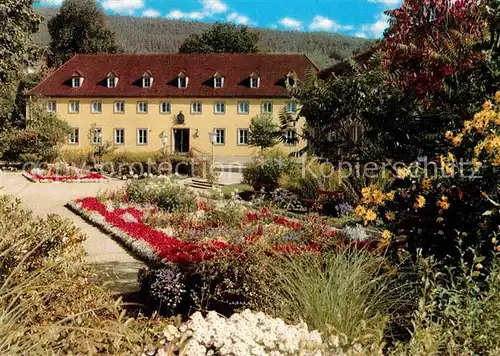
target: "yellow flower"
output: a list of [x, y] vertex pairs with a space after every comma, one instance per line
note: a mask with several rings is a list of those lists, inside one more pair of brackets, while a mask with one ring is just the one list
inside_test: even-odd
[[382, 191], [377, 189], [378, 190], [374, 190], [372, 194], [373, 200], [374, 203], [378, 205], [384, 205], [384, 195]]
[[422, 195], [419, 195], [417, 198], [415, 204], [414, 202], [414, 207], [418, 209], [419, 208], [423, 208], [425, 205], [426, 200], [425, 199]]
[[381, 238], [384, 240], [388, 240], [390, 239], [392, 235], [390, 231], [386, 230], [384, 230], [381, 235]]
[[401, 179], [405, 179], [408, 175], [408, 169], [405, 167], [401, 168], [398, 168], [396, 172], [398, 178]]
[[497, 103], [500, 103], [500, 91], [497, 91], [495, 94], [495, 99]]
[[496, 244], [497, 240], [494, 236], [491, 240], [492, 243], [495, 244]]
[[451, 140], [453, 139], [454, 135], [452, 131], [446, 131], [445, 136], [446, 139]]
[[393, 191], [386, 193], [386, 200], [391, 201], [393, 201], [395, 196], [395, 195], [394, 191]]
[[442, 223], [444, 219], [442, 217], [438, 217], [436, 220], [437, 223]]
[[385, 216], [388, 221], [394, 221], [395, 219], [395, 213], [393, 212], [386, 212]]
[[377, 217], [376, 213], [371, 209], [369, 209], [366, 211], [365, 220], [368, 221], [375, 221]]
[[472, 161], [473, 167], [476, 169], [480, 168], [482, 164], [477, 158], [473, 158]]
[[500, 246], [499, 244], [496, 248], [497, 251], [500, 252]]
[[371, 192], [369, 187], [366, 187], [362, 189], [362, 195], [363, 203], [369, 204], [368, 203], [370, 202], [370, 198]]
[[476, 264], [475, 268], [478, 270], [479, 270], [483, 269], [483, 265], [481, 263], [477, 263], [479, 264]]
[[442, 209], [445, 210], [449, 209], [450, 205], [448, 201], [448, 197], [444, 196], [442, 196], [440, 201], [436, 204]]
[[359, 217], [361, 217], [365, 215], [366, 211], [366, 210], [362, 205], [358, 205], [355, 210], [355, 215]]
[[483, 110], [487, 112], [491, 110], [492, 110], [493, 106], [492, 102], [489, 100], [485, 102], [482, 107], [483, 107]]
[[461, 133], [459, 134], [452, 139], [452, 143], [456, 146], [459, 146], [462, 142], [463, 138], [463, 134]]
[[426, 191], [432, 186], [432, 183], [430, 179], [428, 178], [424, 178], [422, 182], [422, 188], [425, 192]]

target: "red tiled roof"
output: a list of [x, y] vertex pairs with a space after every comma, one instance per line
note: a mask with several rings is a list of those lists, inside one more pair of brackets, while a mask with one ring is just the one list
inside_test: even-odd
[[[299, 78], [303, 78], [309, 67], [318, 70], [306, 55], [286, 54], [120, 54], [116, 55], [76, 55], [39, 84], [26, 95], [40, 94], [50, 97], [289, 97], [284, 82], [288, 73], [295, 71]], [[82, 87], [72, 89], [70, 81], [72, 74], [78, 71], [85, 74]], [[119, 83], [116, 88], [107, 88], [106, 79], [109, 72], [118, 72]], [[188, 89], [177, 88], [177, 76], [184, 71], [189, 77]], [[224, 88], [213, 88], [213, 74], [218, 71], [224, 74]], [[151, 88], [142, 88], [142, 75], [148, 71], [154, 75], [154, 81]], [[250, 88], [249, 81], [251, 73], [260, 73], [260, 88]]]

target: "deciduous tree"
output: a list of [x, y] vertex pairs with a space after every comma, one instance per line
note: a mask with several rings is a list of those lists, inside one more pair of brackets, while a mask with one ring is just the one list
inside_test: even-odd
[[101, 6], [94, 0], [65, 0], [60, 9], [60, 13], [49, 21], [48, 27], [51, 38], [50, 53], [48, 60], [49, 66], [56, 67], [61, 65], [77, 53], [89, 54], [96, 53], [115, 53], [120, 51], [120, 47], [117, 45], [114, 32], [109, 28], [107, 16]]
[[200, 35], [194, 34], [189, 36], [181, 46], [179, 50], [180, 53], [255, 53], [259, 52], [258, 41], [259, 43], [259, 33], [250, 30], [247, 26], [239, 26], [229, 23], [215, 23], [210, 30], [206, 31]]

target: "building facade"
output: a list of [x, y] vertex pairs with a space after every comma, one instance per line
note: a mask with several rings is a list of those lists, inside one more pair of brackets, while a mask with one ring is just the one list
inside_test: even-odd
[[[74, 129], [68, 140], [67, 148], [88, 148], [92, 145], [110, 142], [122, 151], [154, 151], [162, 149], [172, 153], [186, 153], [190, 151], [201, 154], [209, 154], [236, 159], [250, 156], [256, 149], [248, 145], [250, 120], [258, 115], [271, 115], [278, 124], [281, 112], [296, 115], [298, 105], [289, 97], [287, 86], [296, 84], [309, 68], [317, 70], [307, 57], [302, 55], [255, 54], [222, 54], [218, 55], [192, 54], [139, 55], [120, 54], [116, 55], [76, 55], [26, 95], [42, 95], [47, 97], [47, 110], [55, 113]], [[306, 144], [300, 141], [293, 145], [280, 144], [285, 151], [296, 151]], [[285, 133], [290, 139], [300, 134], [301, 126], [300, 121], [296, 129]]]

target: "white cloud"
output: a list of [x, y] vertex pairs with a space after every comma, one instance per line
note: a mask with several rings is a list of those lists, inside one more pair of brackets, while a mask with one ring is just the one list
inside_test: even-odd
[[394, 8], [400, 5], [402, 1], [400, 0], [369, 0], [369, 2], [380, 3], [386, 6], [387, 7], [392, 7]]
[[157, 17], [161, 16], [161, 13], [157, 10], [153, 9], [149, 8], [151, 9], [145, 9], [147, 10], [143, 11], [142, 16], [147, 17]]
[[383, 14], [377, 16], [376, 20], [374, 23], [362, 26], [360, 31], [357, 32], [358, 37], [381, 38], [385, 30], [388, 26], [388, 17]]
[[221, 1], [219, 0], [201, 0], [200, 2], [202, 3], [203, 7], [203, 12], [205, 12], [210, 15], [222, 13], [225, 13], [228, 9], [227, 5]]
[[278, 21], [278, 23], [281, 25], [285, 27], [298, 30], [299, 29], [302, 27], [302, 22], [298, 20], [289, 17], [285, 17]]
[[367, 37], [366, 33], [362, 32], [357, 32], [353, 35], [356, 37], [363, 38], [367, 38]]
[[40, 3], [43, 6], [60, 6], [62, 4], [63, 0], [41, 0]]
[[188, 12], [190, 13], [183, 12], [179, 10], [173, 10], [165, 16], [169, 19], [178, 20], [182, 19], [195, 20], [200, 20], [204, 18], [206, 14], [205, 14], [201, 12]]
[[254, 25], [257, 24], [248, 17], [244, 15], [242, 15], [236, 12], [233, 12], [229, 14], [226, 19], [229, 21], [239, 25]]
[[116, 13], [127, 14], [133, 14], [135, 11], [144, 7], [144, 0], [105, 0], [101, 3], [105, 9]]
[[316, 16], [315, 16], [312, 22], [309, 26], [309, 29], [315, 31], [330, 31], [337, 32], [341, 30], [352, 30], [354, 26], [344, 26], [335, 21], [323, 16], [319, 15], [318, 15]]

